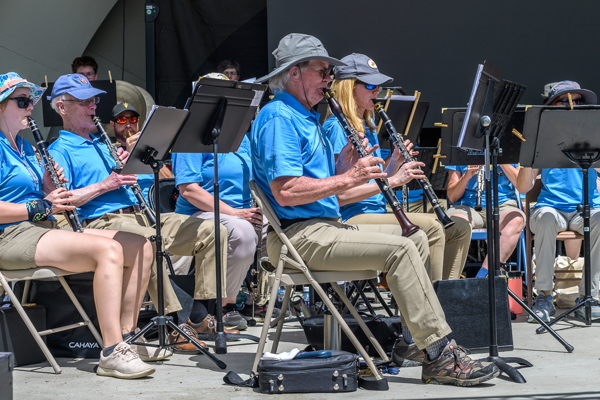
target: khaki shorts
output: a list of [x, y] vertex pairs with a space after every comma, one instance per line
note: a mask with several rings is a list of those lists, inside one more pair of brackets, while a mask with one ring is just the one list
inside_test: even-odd
[[0, 235], [0, 269], [12, 270], [36, 268], [34, 259], [39, 238], [52, 229], [57, 229], [57, 221], [49, 221], [35, 222], [25, 221], [18, 224], [7, 227]]
[[[468, 206], [464, 205], [453, 205], [446, 213], [448, 216], [460, 214], [466, 217], [470, 223], [473, 229], [481, 229], [487, 227], [487, 220], [486, 209], [484, 208], [479, 212]], [[507, 211], [508, 210], [519, 212], [522, 216], [525, 222], [525, 213], [518, 208], [516, 201], [510, 200], [499, 206], [499, 212]]]

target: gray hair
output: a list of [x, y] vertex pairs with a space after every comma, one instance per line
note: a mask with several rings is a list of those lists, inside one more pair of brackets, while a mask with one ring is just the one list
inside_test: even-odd
[[57, 108], [56, 103], [59, 101], [63, 101], [68, 99], [66, 95], [67, 94], [63, 94], [61, 95], [60, 95], [51, 100], [51, 108], [56, 112], [60, 114]]
[[[289, 72], [291, 68], [281, 72], [269, 79], [269, 86], [271, 90], [275, 95], [282, 91], [286, 91], [290, 78]], [[301, 72], [307, 69], [309, 62], [307, 61], [294, 65], [299, 68]]]

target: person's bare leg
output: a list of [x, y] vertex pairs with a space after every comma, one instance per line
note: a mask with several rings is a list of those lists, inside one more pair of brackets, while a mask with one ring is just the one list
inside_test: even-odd
[[123, 249], [124, 266], [123, 275], [123, 281], [121, 303], [121, 333], [128, 333], [133, 331], [137, 325], [140, 307], [147, 288], [150, 277], [150, 268], [154, 258], [153, 245], [147, 240], [141, 236], [129, 233], [110, 230], [86, 230], [86, 233], [102, 236], [113, 239], [120, 243]]
[[571, 260], [577, 260], [579, 257], [581, 251], [581, 247], [583, 239], [571, 239], [567, 240], [564, 240], [564, 246], [566, 254]]
[[77, 233], [60, 230], [51, 230], [42, 236], [38, 242], [37, 248], [34, 260], [37, 266], [50, 266], [73, 272], [80, 272], [95, 271], [93, 286], [95, 302], [99, 324], [105, 346], [109, 347], [122, 341], [120, 317], [121, 313], [121, 299], [123, 276], [123, 248], [117, 241], [82, 233]]
[[[499, 251], [500, 255], [500, 262], [505, 263], [514, 251], [516, 247], [522, 230], [524, 226], [524, 220], [522, 216], [519, 212], [510, 210], [500, 211], [500, 238], [499, 243], [500, 247]], [[482, 264], [482, 268], [488, 269], [488, 258], [487, 256]]]

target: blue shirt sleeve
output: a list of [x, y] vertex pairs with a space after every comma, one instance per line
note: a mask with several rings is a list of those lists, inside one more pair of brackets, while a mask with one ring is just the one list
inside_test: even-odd
[[262, 157], [264, 157], [266, 170], [266, 175], [269, 182], [281, 176], [290, 176], [297, 177], [303, 175], [303, 165], [302, 160], [299, 156], [302, 152], [302, 148], [295, 128], [291, 120], [283, 117], [274, 117], [263, 126], [262, 130], [266, 130], [275, 133], [269, 136], [263, 135], [265, 140], [264, 144]]

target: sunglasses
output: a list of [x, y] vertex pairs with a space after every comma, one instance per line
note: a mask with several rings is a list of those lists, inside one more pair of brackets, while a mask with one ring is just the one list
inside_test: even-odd
[[[569, 106], [569, 99], [570, 98], [567, 97], [557, 100], [554, 101], [554, 104], [557, 105]], [[574, 98], [572, 99], [572, 103], [575, 105], [582, 105], [586, 103], [582, 97], [579, 98]]]
[[129, 119], [129, 123], [134, 124], [138, 122], [138, 118], [137, 116], [133, 116], [129, 117], [122, 116], [117, 118], [113, 120], [118, 124], [126, 124]]
[[333, 69], [332, 67], [322, 68], [308, 67], [313, 69], [324, 79], [329, 77], [329, 78], [333, 79]]
[[367, 90], [372, 90], [376, 89], [380, 87], [380, 85], [377, 85], [369, 84], [359, 81], [356, 82], [359, 84], [360, 84], [364, 85]]
[[93, 104], [95, 104], [96, 105], [100, 103], [100, 97], [96, 97], [98, 96], [83, 100], [62, 100], [65, 101], [74, 102], [78, 102], [80, 106], [87, 107], [88, 107]]
[[17, 104], [18, 108], [25, 109], [29, 107], [29, 105], [34, 105], [34, 101], [32, 98], [24, 97], [14, 97], [8, 99], [17, 101]]

